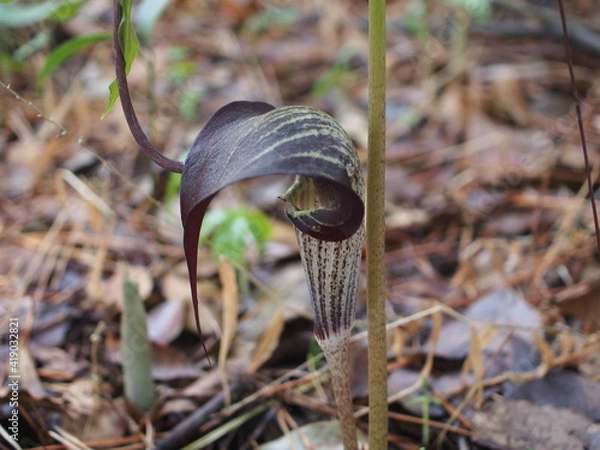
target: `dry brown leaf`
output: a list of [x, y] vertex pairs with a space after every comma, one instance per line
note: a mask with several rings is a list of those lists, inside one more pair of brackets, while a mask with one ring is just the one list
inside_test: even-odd
[[479, 406], [483, 403], [483, 387], [482, 383], [484, 375], [484, 364], [483, 347], [480, 336], [475, 327], [471, 327], [470, 346], [469, 356], [468, 360], [471, 364], [476, 390], [475, 396], [476, 405]]
[[219, 358], [218, 365], [226, 400], [226, 405], [231, 402], [226, 370], [225, 369], [228, 355], [235, 336], [238, 322], [239, 298], [237, 279], [237, 274], [229, 261], [225, 258], [221, 258], [219, 265], [219, 277], [222, 287], [222, 301], [223, 305], [222, 316], [222, 334], [219, 349]]
[[[538, 311], [529, 305], [521, 294], [511, 289], [500, 289], [483, 296], [466, 308], [463, 314], [466, 319], [473, 322], [478, 332], [487, 329], [492, 333], [484, 344], [484, 352], [492, 354], [499, 349], [508, 335], [520, 338], [524, 342], [531, 344], [534, 342], [533, 334], [541, 329], [544, 323]], [[442, 326], [441, 338], [435, 347], [436, 356], [452, 359], [462, 359], [468, 354], [470, 342], [470, 326], [462, 321], [450, 320]], [[424, 348], [428, 348], [433, 344], [429, 343]]]
[[[462, 177], [464, 172], [468, 172], [471, 179], [479, 184], [491, 184], [503, 190], [508, 190], [518, 186], [530, 178], [542, 176], [555, 165], [560, 155], [554, 145], [548, 132], [535, 129], [518, 129], [495, 122], [480, 112], [476, 112], [470, 121], [467, 130], [467, 141], [461, 148], [459, 163], [461, 170], [457, 177]], [[453, 180], [453, 186], [459, 180]]]
[[188, 302], [191, 294], [190, 293], [189, 281], [186, 275], [182, 275], [184, 269], [177, 267], [164, 275], [161, 283], [163, 296], [168, 300], [179, 300]]
[[105, 399], [99, 395], [99, 384], [89, 378], [82, 378], [71, 383], [54, 385], [54, 390], [62, 392], [62, 399], [65, 406], [62, 423], [64, 428], [70, 433], [83, 440], [92, 440], [119, 437], [124, 435], [127, 428], [127, 422], [116, 406], [109, 400]]
[[[194, 378], [198, 377], [202, 374], [202, 370], [190, 358], [188, 354], [172, 346], [164, 346], [152, 343], [152, 377], [157, 380], [165, 381], [183, 378]], [[106, 352], [106, 358], [113, 363], [123, 364], [123, 358], [121, 350], [121, 341], [109, 335], [106, 340], [105, 344]]]
[[236, 332], [239, 307], [239, 299], [237, 279], [236, 273], [232, 266], [227, 259], [222, 258], [219, 265], [219, 277], [222, 287], [222, 303], [223, 307], [222, 320], [222, 333], [219, 351], [219, 364], [222, 368], [227, 358], [227, 355], [230, 349]]
[[62, 381], [68, 381], [73, 380], [80, 371], [87, 366], [87, 362], [75, 360], [73, 355], [69, 354], [61, 348], [41, 346], [32, 347], [32, 353], [41, 366], [38, 370], [38, 374], [47, 380]]
[[473, 441], [489, 448], [507, 450], [520, 450], [528, 448], [550, 450], [579, 450], [596, 448], [592, 442], [598, 442], [600, 431], [594, 429], [592, 422], [581, 415], [566, 409], [559, 409], [548, 405], [544, 406], [539, 406], [523, 400], [511, 400], [500, 398], [496, 398], [489, 407], [475, 414], [474, 418]]
[[178, 349], [171, 347], [152, 344], [152, 375], [155, 380], [165, 381], [186, 378], [194, 379], [201, 376], [203, 372], [190, 358], [188, 354]]
[[265, 331], [262, 335], [254, 352], [248, 370], [250, 373], [254, 373], [261, 365], [269, 359], [279, 344], [280, 337], [284, 327], [284, 310], [280, 307], [275, 311], [269, 324]]
[[594, 325], [596, 328], [600, 328], [600, 309], [598, 306], [598, 300], [600, 292], [600, 277], [598, 273], [594, 273], [591, 278], [576, 285], [566, 287], [556, 294], [555, 301], [562, 314]]
[[[171, 271], [164, 276], [162, 284], [162, 289], [164, 297], [169, 300], [182, 302], [184, 308], [184, 329], [191, 332], [196, 333], [196, 326], [193, 313], [189, 283], [187, 276], [180, 275], [181, 271], [178, 269]], [[198, 303], [199, 315], [202, 321], [202, 331], [205, 336], [209, 336], [213, 335], [217, 337], [221, 335], [221, 326], [216, 314], [212, 309], [212, 301], [221, 297], [221, 293], [218, 287], [212, 280], [206, 281], [199, 280], [198, 285], [199, 296], [203, 301]]]
[[171, 414], [175, 414], [180, 415], [184, 413], [191, 413], [196, 410], [198, 406], [196, 402], [188, 398], [183, 398], [176, 397], [167, 400], [162, 404], [157, 413], [157, 417], [162, 417], [167, 416]]
[[165, 301], [151, 309], [148, 314], [148, 336], [151, 341], [164, 346], [169, 344], [179, 336], [184, 329], [185, 319], [185, 314], [186, 306], [182, 300], [175, 299]]
[[489, 76], [492, 84], [491, 97], [489, 100], [489, 106], [494, 114], [507, 121], [512, 122], [522, 127], [526, 126], [530, 123], [531, 117], [530, 111], [524, 96], [523, 88], [519, 79], [519, 73], [512, 68], [511, 65], [497, 64], [491, 68]]
[[[123, 304], [123, 274], [121, 270], [116, 270], [112, 276], [107, 280], [101, 283], [102, 287], [102, 303], [108, 306], [113, 304], [117, 306], [121, 309]], [[148, 268], [144, 266], [126, 264], [127, 273], [133, 282], [137, 285], [141, 300], [146, 300], [152, 291], [153, 287], [153, 278]]]
[[33, 398], [37, 400], [47, 397], [47, 392], [39, 378], [35, 363], [31, 354], [28, 346], [25, 342], [21, 342], [19, 346], [19, 367], [20, 381], [22, 384], [22, 388], [28, 392], [31, 396]]
[[525, 383], [509, 382], [504, 386], [504, 397], [521, 400], [527, 400], [538, 405], [552, 405], [559, 408], [566, 408], [584, 415], [589, 419], [595, 422], [600, 421], [600, 382], [590, 380], [575, 372], [558, 368], [551, 370], [542, 378], [524, 382]]

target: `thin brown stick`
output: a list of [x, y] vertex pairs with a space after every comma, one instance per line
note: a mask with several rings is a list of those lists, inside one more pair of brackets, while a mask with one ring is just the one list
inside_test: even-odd
[[166, 170], [177, 173], [182, 173], [183, 169], [183, 163], [169, 158], [160, 152], [157, 148], [152, 145], [142, 128], [139, 122], [133, 106], [126, 76], [125, 63], [125, 59], [119, 41], [119, 29], [122, 19], [122, 8], [120, 0], [114, 0], [113, 46], [114, 57], [115, 61], [115, 69], [121, 103], [128, 125], [133, 136], [145, 155], [161, 167]]
[[558, 0], [558, 4], [561, 20], [563, 34], [563, 38], [570, 80], [572, 92], [575, 103], [575, 108], [585, 165], [586, 175], [594, 223], [596, 238], [597, 249], [600, 251], [600, 227], [595, 200], [591, 170], [587, 147], [581, 109], [581, 100], [577, 90], [573, 66], [573, 59], [569, 36], [568, 32], [564, 7], [562, 0]]
[[[212, 414], [221, 410], [225, 403], [225, 394], [220, 392], [209, 400], [192, 414], [182, 421], [170, 431], [168, 435], [156, 444], [155, 449], [160, 450], [177, 448], [181, 448], [191, 442], [199, 436], [199, 428], [209, 419]], [[236, 379], [230, 386], [230, 394], [236, 398], [242, 392], [243, 384]]]

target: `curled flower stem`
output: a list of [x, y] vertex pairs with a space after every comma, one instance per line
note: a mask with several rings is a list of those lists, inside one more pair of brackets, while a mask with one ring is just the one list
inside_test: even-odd
[[119, 29], [121, 25], [123, 14], [123, 9], [120, 0], [114, 0], [113, 44], [113, 48], [115, 64], [115, 70], [121, 102], [122, 107], [130, 130], [134, 138], [145, 155], [162, 168], [169, 171], [182, 174], [183, 166], [182, 162], [173, 160], [167, 157], [152, 145], [142, 128], [140, 124], [134, 109], [126, 77], [125, 60], [119, 37]]

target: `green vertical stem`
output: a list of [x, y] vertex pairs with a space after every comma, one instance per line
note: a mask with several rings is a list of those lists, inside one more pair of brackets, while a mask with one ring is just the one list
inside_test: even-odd
[[384, 265], [383, 261], [384, 251], [384, 192], [385, 170], [385, 92], [386, 88], [385, 77], [386, 73], [385, 40], [385, 0], [369, 0], [369, 58], [368, 165], [366, 223], [367, 267], [367, 293], [369, 390], [369, 421], [370, 425], [369, 436], [369, 450], [387, 450], [388, 421], [387, 416], [387, 374], [385, 316]]

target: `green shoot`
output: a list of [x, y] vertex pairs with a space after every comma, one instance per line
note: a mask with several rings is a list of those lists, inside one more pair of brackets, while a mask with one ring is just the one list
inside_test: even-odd
[[430, 428], [429, 424], [430, 418], [430, 405], [437, 405], [441, 404], [440, 400], [430, 393], [426, 380], [423, 378], [422, 387], [422, 395], [416, 397], [407, 402], [407, 405], [421, 404], [422, 408], [422, 416], [423, 420], [422, 431], [422, 444], [425, 448], [429, 445], [430, 437]]
[[147, 412], [154, 406], [156, 399], [155, 386], [152, 377], [152, 364], [151, 345], [147, 332], [147, 317], [142, 300], [139, 295], [137, 284], [130, 279], [125, 266], [123, 272], [123, 310], [121, 324], [121, 340], [123, 364], [125, 396], [130, 403], [141, 411]]

